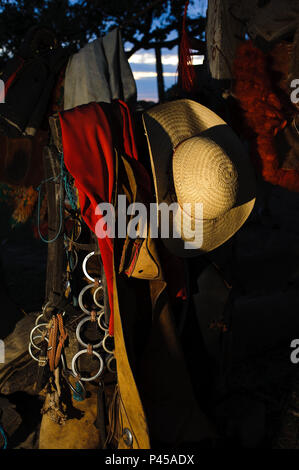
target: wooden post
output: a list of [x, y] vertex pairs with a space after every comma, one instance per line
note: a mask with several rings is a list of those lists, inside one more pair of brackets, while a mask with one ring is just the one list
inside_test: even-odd
[[158, 92], [159, 102], [163, 102], [164, 100], [164, 86], [163, 69], [161, 57], [161, 48], [159, 47], [155, 47], [156, 63], [157, 80], [158, 88]]

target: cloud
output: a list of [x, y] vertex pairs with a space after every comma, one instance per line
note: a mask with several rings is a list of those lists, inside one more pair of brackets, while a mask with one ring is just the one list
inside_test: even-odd
[[[129, 58], [129, 62], [131, 65], [136, 64], [151, 64], [155, 65], [156, 61], [155, 55], [153, 52], [143, 51], [138, 51]], [[162, 54], [162, 65], [169, 65], [178, 66], [178, 56], [176, 52], [172, 53]], [[196, 65], [202, 64], [204, 56], [200, 55], [197, 56], [193, 56], [193, 64]]]
[[[149, 78], [153, 78], [157, 77], [157, 73], [153, 71], [148, 71], [150, 72], [144, 71], [133, 71], [134, 79], [137, 80]], [[178, 73], [174, 72], [163, 72], [163, 76], [166, 77], [176, 77]]]
[[[148, 100], [158, 102], [157, 79], [157, 75], [155, 66], [156, 64], [156, 60], [154, 51], [140, 50], [130, 57], [129, 62], [136, 82], [138, 95], [138, 100]], [[177, 82], [177, 73], [178, 61], [177, 48], [170, 51], [166, 49], [162, 49], [162, 55], [163, 73], [165, 89], [167, 89]], [[202, 64], [204, 56], [194, 56], [193, 65]]]
[[[131, 64], [155, 64], [156, 62], [155, 54], [151, 52], [137, 52], [131, 56], [129, 60], [130, 65]], [[177, 55], [175, 54], [163, 54], [162, 57], [162, 64], [164, 64], [177, 65], [178, 61]]]

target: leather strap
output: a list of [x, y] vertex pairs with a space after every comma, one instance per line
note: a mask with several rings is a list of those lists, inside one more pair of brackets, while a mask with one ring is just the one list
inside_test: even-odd
[[[60, 222], [60, 214], [59, 207], [61, 202], [61, 198], [64, 198], [64, 190], [62, 195], [60, 185], [52, 181], [51, 178], [59, 176], [60, 168], [58, 154], [56, 148], [53, 146], [46, 146], [44, 149], [43, 156], [45, 175], [46, 180], [48, 180], [45, 185], [46, 189], [48, 208], [48, 236], [50, 240], [58, 233]], [[46, 299], [51, 300], [51, 294], [54, 292], [62, 297], [63, 289], [64, 237], [63, 238], [64, 226], [64, 221], [63, 219], [60, 234], [54, 242], [48, 244], [47, 272], [46, 287]], [[46, 319], [49, 320], [51, 316], [51, 312], [48, 317], [46, 311], [45, 313]]]

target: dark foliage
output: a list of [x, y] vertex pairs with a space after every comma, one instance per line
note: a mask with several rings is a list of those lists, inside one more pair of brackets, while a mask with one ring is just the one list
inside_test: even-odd
[[[131, 44], [131, 49], [128, 55], [132, 54], [141, 48], [150, 49], [155, 42], [164, 47], [172, 47], [178, 43], [181, 27], [185, 0], [96, 0], [90, 1], [80, 0], [76, 2], [68, 0], [0, 0], [0, 67], [4, 61], [18, 50], [23, 38], [31, 27], [36, 25], [50, 29], [55, 33], [58, 42], [64, 45], [72, 45], [77, 48], [81, 47], [91, 39], [102, 35], [117, 25], [121, 27], [123, 39]], [[198, 18], [189, 20], [188, 27], [192, 36], [201, 37], [205, 24], [205, 19], [201, 17], [199, 12]], [[168, 41], [168, 36], [173, 30], [177, 32], [176, 38]]]

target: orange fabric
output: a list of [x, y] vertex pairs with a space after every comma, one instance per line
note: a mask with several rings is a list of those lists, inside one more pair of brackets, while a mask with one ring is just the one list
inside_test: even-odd
[[267, 57], [262, 51], [252, 45], [252, 41], [248, 41], [241, 45], [237, 53], [234, 68], [235, 86], [234, 91], [235, 95], [239, 102], [244, 113], [246, 124], [256, 136], [256, 148], [252, 148], [253, 160], [260, 171], [265, 181], [281, 186], [293, 191], [299, 191], [299, 172], [294, 170], [286, 170], [279, 168], [279, 162], [275, 145], [275, 136], [286, 124], [286, 113], [283, 104], [275, 92], [272, 80], [267, 65]]

